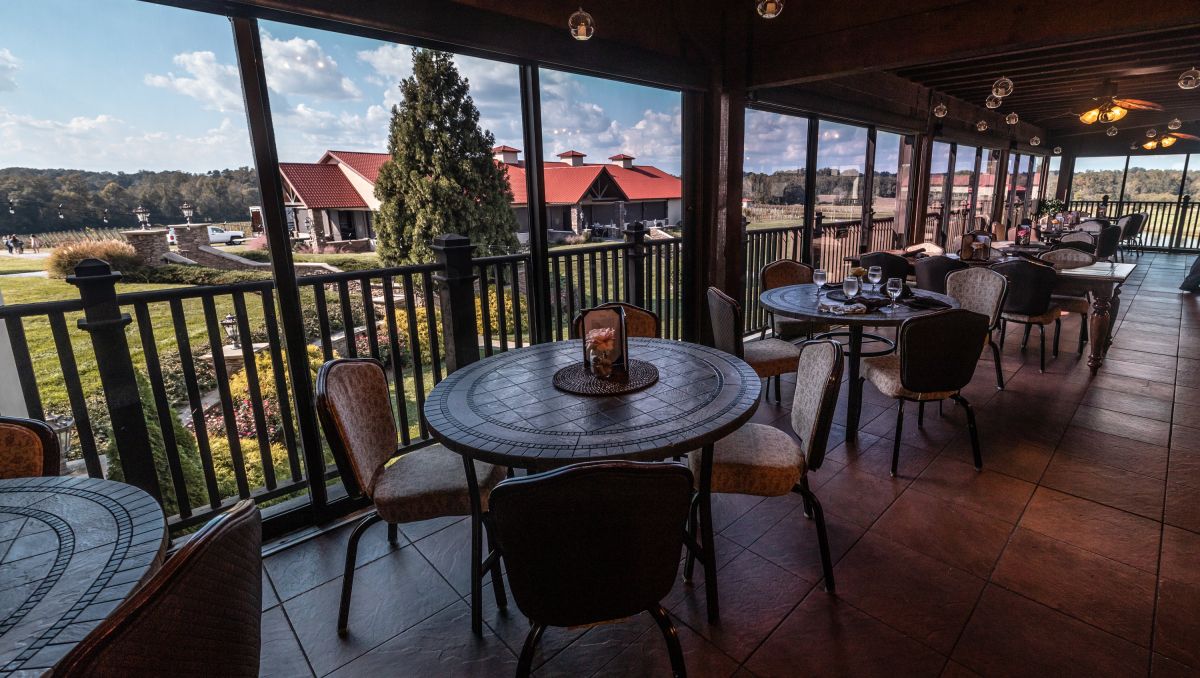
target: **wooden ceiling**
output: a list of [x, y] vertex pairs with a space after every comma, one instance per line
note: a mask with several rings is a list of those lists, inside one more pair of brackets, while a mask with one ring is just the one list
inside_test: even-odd
[[1200, 121], [1200, 89], [1182, 90], [1177, 85], [1178, 76], [1190, 67], [1200, 67], [1200, 25], [1170, 30], [1066, 45], [1054, 45], [1010, 53], [895, 69], [893, 73], [938, 91], [982, 106], [995, 79], [1005, 75], [1014, 81], [1015, 88], [998, 112], [1016, 111], [1022, 119], [1042, 127], [1056, 136], [1104, 134], [1105, 125], [1084, 126], [1078, 119], [1078, 114], [1095, 106], [1091, 97], [1106, 78], [1118, 84], [1118, 96], [1149, 100], [1164, 105], [1165, 111], [1133, 111], [1116, 126], [1123, 129], [1162, 126], [1174, 116], [1189, 121]]

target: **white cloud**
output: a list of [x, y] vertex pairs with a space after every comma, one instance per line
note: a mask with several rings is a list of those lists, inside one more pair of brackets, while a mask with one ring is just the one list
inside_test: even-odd
[[187, 75], [178, 75], [173, 72], [162, 75], [147, 74], [144, 79], [145, 84], [154, 87], [168, 89], [200, 101], [205, 108], [222, 112], [239, 112], [244, 109], [237, 66], [219, 63], [214, 53], [210, 51], [198, 51], [178, 54], [173, 59], [174, 63], [185, 71]]
[[274, 91], [287, 95], [308, 95], [326, 99], [359, 99], [363, 94], [351, 79], [342, 74], [336, 61], [326, 53], [317, 41], [296, 37], [286, 40], [277, 40], [264, 31], [262, 35], [262, 49], [268, 86]]
[[11, 91], [17, 89], [16, 74], [22, 63], [8, 48], [0, 48], [0, 91]]

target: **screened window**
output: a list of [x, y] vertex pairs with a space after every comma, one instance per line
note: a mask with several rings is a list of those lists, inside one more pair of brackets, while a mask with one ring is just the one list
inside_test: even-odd
[[805, 178], [806, 174], [808, 123], [807, 118], [749, 109], [746, 113], [745, 149], [742, 198], [743, 216], [748, 228], [765, 228], [803, 225], [806, 196]]

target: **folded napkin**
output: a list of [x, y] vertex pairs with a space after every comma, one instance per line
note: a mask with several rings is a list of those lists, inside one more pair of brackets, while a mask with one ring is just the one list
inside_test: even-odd
[[824, 313], [829, 313], [837, 315], [856, 314], [863, 314], [867, 312], [867, 307], [860, 303], [845, 304], [839, 303], [823, 302], [819, 304], [819, 310]]
[[950, 304], [944, 302], [935, 298], [920, 296], [913, 296], [912, 298], [900, 300], [902, 304], [916, 309], [922, 310], [941, 309], [950, 308]]

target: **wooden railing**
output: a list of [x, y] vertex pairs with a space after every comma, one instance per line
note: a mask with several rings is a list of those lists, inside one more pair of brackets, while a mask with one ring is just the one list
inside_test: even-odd
[[1132, 213], [1147, 213], [1147, 221], [1141, 233], [1142, 246], [1152, 250], [1191, 252], [1200, 251], [1200, 210], [1193, 202], [1191, 196], [1185, 195], [1176, 201], [1109, 201], [1106, 196], [1099, 200], [1073, 200], [1067, 203], [1067, 210], [1080, 212], [1093, 216], [1102, 216], [1111, 220]]

